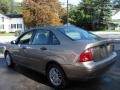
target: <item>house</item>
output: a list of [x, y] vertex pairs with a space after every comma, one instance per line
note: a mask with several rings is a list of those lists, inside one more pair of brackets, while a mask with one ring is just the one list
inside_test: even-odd
[[11, 14], [3, 15], [5, 14], [0, 14], [0, 32], [8, 32], [6, 33], [10, 32], [14, 32], [19, 31], [23, 32], [24, 30], [24, 24], [22, 15], [18, 14]]
[[112, 22], [113, 26], [112, 24], [114, 30], [120, 30], [120, 10], [116, 10], [118, 11], [112, 16]]

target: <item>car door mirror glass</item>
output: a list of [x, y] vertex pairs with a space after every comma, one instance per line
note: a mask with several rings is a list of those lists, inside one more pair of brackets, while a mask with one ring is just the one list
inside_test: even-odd
[[16, 44], [16, 40], [14, 40], [10, 42], [12, 43], [10, 44]]

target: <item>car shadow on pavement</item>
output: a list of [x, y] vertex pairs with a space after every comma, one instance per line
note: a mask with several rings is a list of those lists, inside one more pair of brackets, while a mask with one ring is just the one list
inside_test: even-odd
[[[63, 90], [120, 90], [120, 88], [118, 84], [119, 84], [117, 81], [119, 77], [117, 77], [117, 80], [113, 78], [113, 74], [111, 77], [111, 72], [113, 72], [113, 69], [117, 67], [115, 66], [120, 63], [116, 63], [111, 70], [100, 77], [95, 79], [93, 79], [86, 81], [76, 80], [78, 81], [70, 81], [70, 82], [69, 86], [65, 89]], [[40, 73], [30, 69], [26, 68], [22, 66], [19, 66], [19, 65], [14, 68], [15, 71], [20, 73], [21, 74], [22, 74], [27, 77], [31, 79], [37, 81], [35, 82], [41, 83], [45, 85], [49, 86], [48, 82], [45, 76]], [[115, 77], [117, 76], [115, 75], [114, 75]]]
[[25, 67], [18, 65], [17, 64], [14, 68], [15, 71], [31, 79], [43, 84], [48, 85], [47, 82], [48, 84], [46, 77], [42, 74], [38, 72]]
[[[96, 78], [98, 79], [94, 79], [87, 81], [79, 81], [81, 80], [74, 81], [70, 81], [70, 82], [69, 86], [65, 89], [63, 90], [100, 90], [98, 89], [98, 85], [100, 82], [100, 78]], [[49, 86], [48, 82], [45, 76], [40, 73], [35, 71], [22, 66], [16, 65], [18, 66], [15, 66], [14, 70], [19, 73], [33, 80], [35, 80], [35, 81], [43, 84]]]

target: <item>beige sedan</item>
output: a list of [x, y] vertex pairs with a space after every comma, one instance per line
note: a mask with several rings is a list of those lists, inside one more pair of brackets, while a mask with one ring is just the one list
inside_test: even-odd
[[67, 83], [68, 80], [79, 79], [87, 79], [94, 78], [100, 75], [106, 71], [107, 71], [110, 66], [115, 62], [116, 53], [114, 50], [114, 45], [113, 40], [105, 40], [95, 35], [80, 28], [70, 25], [65, 25], [67, 26], [51, 27], [45, 27], [35, 28], [24, 33], [16, 40], [11, 42], [11, 44], [7, 45], [5, 52], [5, 57], [8, 67], [12, 67], [16, 64], [22, 65], [37, 71], [47, 76], [48, 79], [51, 85], [56, 88], [62, 88], [66, 86], [68, 82]]

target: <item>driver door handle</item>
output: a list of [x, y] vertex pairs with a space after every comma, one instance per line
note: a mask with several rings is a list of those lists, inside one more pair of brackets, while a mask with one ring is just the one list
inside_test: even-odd
[[23, 46], [22, 45], [22, 49], [29, 49], [31, 47]]

